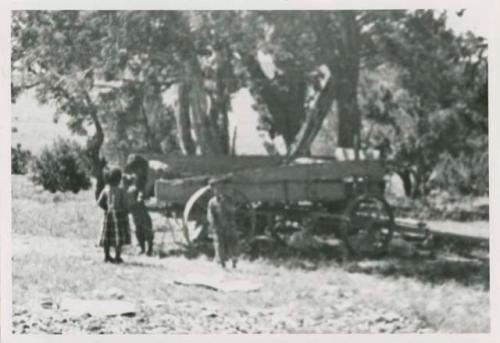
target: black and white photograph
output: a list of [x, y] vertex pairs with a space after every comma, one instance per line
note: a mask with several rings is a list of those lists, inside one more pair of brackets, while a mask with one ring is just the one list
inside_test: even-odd
[[10, 335], [193, 334], [490, 334], [492, 330], [490, 302], [490, 228], [488, 78], [489, 36], [488, 6], [465, 8], [378, 9], [184, 10], [10, 10], [10, 94], [1, 94], [10, 99], [11, 189], [1, 188], [11, 195], [10, 209], [11, 295], [9, 306]]

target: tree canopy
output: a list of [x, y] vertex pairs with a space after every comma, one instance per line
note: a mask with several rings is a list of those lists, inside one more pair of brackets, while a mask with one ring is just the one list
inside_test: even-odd
[[[335, 141], [328, 144], [344, 147], [379, 147], [405, 182], [408, 194], [427, 193], [430, 187], [446, 187], [454, 180], [461, 179], [460, 185], [453, 185], [461, 192], [485, 193], [488, 185], [480, 182], [487, 176], [487, 158], [488, 112], [487, 101], [487, 45], [484, 39], [471, 33], [457, 34], [447, 26], [447, 11], [413, 11], [14, 11], [12, 19], [12, 100], [25, 89], [34, 88], [39, 102], [53, 102], [57, 109], [56, 117], [64, 113], [70, 117], [69, 126], [74, 133], [88, 136], [87, 151], [93, 162], [93, 175], [102, 179], [103, 149], [123, 160], [129, 152], [150, 152], [215, 155], [233, 153], [228, 117], [232, 95], [244, 88], [250, 89], [260, 120], [259, 128], [273, 137], [282, 136], [289, 156], [307, 155], [327, 116], [336, 116]], [[170, 104], [165, 100], [166, 94], [175, 99]]]

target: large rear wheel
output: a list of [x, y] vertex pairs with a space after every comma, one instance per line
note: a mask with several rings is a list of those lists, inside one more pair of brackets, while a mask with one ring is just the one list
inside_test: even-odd
[[386, 253], [394, 230], [394, 215], [391, 207], [382, 196], [374, 195], [362, 195], [349, 203], [345, 210], [341, 233], [346, 244], [350, 252], [360, 257], [378, 257]]
[[[184, 229], [184, 236], [188, 244], [210, 238], [210, 233], [208, 229], [207, 211], [208, 207], [208, 202], [213, 195], [209, 186], [205, 186], [196, 191], [190, 198], [186, 204], [183, 215]], [[240, 191], [232, 187], [224, 187], [223, 193], [234, 216], [235, 227], [241, 244], [248, 242], [253, 238], [255, 230], [255, 224], [256, 220], [255, 211], [249, 199]]]

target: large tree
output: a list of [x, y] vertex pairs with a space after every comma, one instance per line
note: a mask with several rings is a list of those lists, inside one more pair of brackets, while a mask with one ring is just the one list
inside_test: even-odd
[[[128, 149], [160, 152], [162, 143], [172, 135], [171, 112], [161, 104], [161, 90], [171, 85], [167, 80], [157, 77], [155, 67], [149, 58], [128, 51], [124, 43], [136, 36], [120, 34], [128, 31], [118, 12], [84, 11], [20, 11], [13, 14], [12, 29], [12, 47], [13, 101], [20, 91], [30, 88], [35, 88], [37, 98], [41, 103], [50, 102], [56, 106], [56, 118], [63, 113], [69, 116], [69, 127], [74, 133], [88, 136], [87, 151], [92, 167], [92, 174], [97, 180], [96, 195], [103, 186], [103, 170], [105, 163], [102, 148], [107, 135], [106, 144], [114, 149], [125, 153]], [[143, 40], [147, 37], [144, 32]]]
[[24, 89], [34, 88], [38, 99], [41, 103], [54, 102], [58, 115], [65, 113], [70, 116], [69, 126], [74, 132], [83, 133], [88, 125], [92, 126], [94, 133], [88, 138], [87, 149], [92, 165], [92, 174], [102, 183], [103, 176], [102, 172], [103, 162], [100, 150], [104, 140], [104, 133], [100, 118], [101, 114], [100, 98], [94, 95], [96, 77], [96, 71], [100, 64], [99, 56], [102, 48], [102, 40], [105, 35], [103, 21], [105, 16], [95, 16], [86, 12], [64, 11], [55, 12], [35, 11], [22, 11], [13, 13], [12, 22], [12, 52], [13, 92], [14, 96]]
[[[59, 113], [68, 113], [72, 131], [85, 134], [91, 126], [88, 148], [96, 178], [102, 179], [102, 158], [100, 151], [106, 134], [108, 143], [129, 150], [158, 152], [179, 149], [185, 154], [227, 154], [231, 152], [228, 124], [232, 93], [247, 86], [255, 99], [262, 126], [271, 136], [282, 136], [289, 156], [306, 155], [329, 112], [338, 115], [337, 144], [344, 147], [372, 144], [389, 146], [407, 188], [411, 188], [409, 174], [414, 173], [418, 184], [426, 184], [443, 154], [466, 160], [478, 146], [487, 146], [487, 69], [485, 41], [471, 35], [457, 37], [446, 25], [446, 17], [434, 11], [190, 11], [34, 12], [14, 12], [12, 30], [13, 101], [21, 89], [35, 88], [40, 101], [54, 101]], [[164, 95], [171, 89], [177, 101], [175, 108], [165, 106]], [[378, 142], [373, 142], [378, 129]]]
[[[236, 61], [244, 70], [243, 76], [257, 103], [256, 108], [261, 117], [262, 126], [272, 137], [281, 136], [286, 144], [288, 156], [309, 155], [311, 145], [322, 126], [324, 119], [332, 109], [332, 104], [337, 103], [334, 109], [338, 113], [339, 123], [337, 134], [338, 145], [344, 147], [354, 147], [360, 139], [360, 114], [357, 101], [358, 78], [362, 56], [362, 13], [354, 11], [256, 11], [227, 15], [220, 29], [231, 43], [231, 47], [237, 57]], [[273, 67], [263, 66], [261, 55], [267, 56]]]
[[224, 42], [211, 33], [210, 12], [152, 11], [140, 12], [115, 12], [119, 29], [111, 33], [119, 48], [120, 57], [115, 60], [124, 63], [115, 63], [114, 74], [110, 80], [122, 78], [124, 73], [130, 73], [130, 65], [137, 62], [132, 75], [134, 79], [146, 79], [148, 85], [160, 85], [152, 90], [156, 96], [163, 94], [171, 87], [176, 89], [177, 103], [175, 114], [176, 129], [179, 146], [183, 153], [189, 155], [197, 153], [206, 154], [229, 154], [229, 137], [227, 116], [230, 106], [230, 94], [236, 90], [233, 78], [230, 52]]

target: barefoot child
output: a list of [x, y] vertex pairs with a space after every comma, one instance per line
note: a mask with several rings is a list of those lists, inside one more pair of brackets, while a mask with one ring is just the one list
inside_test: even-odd
[[238, 239], [232, 212], [228, 200], [224, 195], [221, 187], [225, 180], [211, 179], [209, 184], [213, 194], [213, 197], [209, 200], [207, 212], [207, 217], [210, 229], [214, 237], [215, 260], [224, 268], [227, 260], [231, 259], [232, 261], [233, 268], [236, 268], [237, 259]]
[[137, 186], [137, 178], [132, 175], [125, 178], [123, 183], [127, 194], [127, 202], [129, 210], [132, 216], [135, 227], [136, 237], [141, 250], [141, 254], [145, 253], [146, 245], [147, 243], [147, 255], [152, 257], [153, 249], [153, 244], [154, 234], [152, 226], [152, 220], [145, 205], [142, 192], [140, 192]]
[[[107, 184], [101, 193], [97, 201], [98, 205], [105, 211], [104, 220], [99, 245], [104, 248], [105, 262], [111, 262], [122, 263], [121, 252], [122, 246], [131, 243], [130, 231], [125, 191], [120, 186], [120, 182], [123, 174], [119, 168], [113, 168], [110, 173], [107, 179]], [[115, 258], [110, 257], [110, 248], [115, 247]]]

